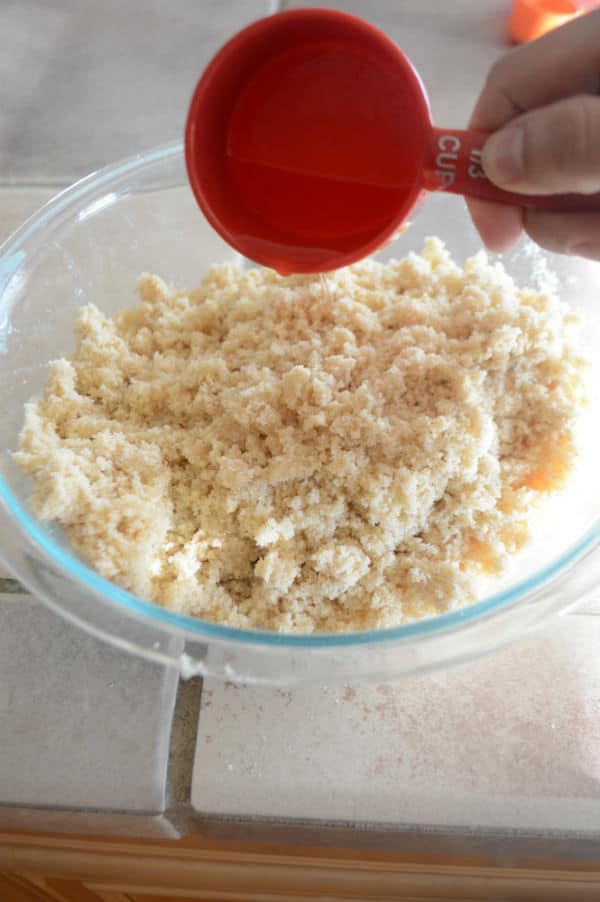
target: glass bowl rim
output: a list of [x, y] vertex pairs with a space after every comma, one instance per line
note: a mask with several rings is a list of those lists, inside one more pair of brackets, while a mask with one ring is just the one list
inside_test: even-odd
[[[100, 595], [113, 607], [158, 626], [174, 628], [181, 633], [193, 633], [196, 640], [210, 639], [275, 648], [292, 647], [310, 649], [353, 647], [398, 641], [432, 638], [496, 613], [525, 600], [576, 564], [600, 541], [600, 516], [579, 539], [554, 560], [539, 570], [506, 589], [465, 607], [419, 621], [385, 629], [343, 633], [294, 634], [242, 629], [209, 622], [164, 608], [152, 602], [145, 601], [103, 577], [44, 533], [0, 475], [0, 499], [29, 539], [33, 541], [68, 578]], [[0, 276], [7, 274], [9, 283], [14, 271], [26, 256], [24, 246], [32, 234], [44, 228], [66, 210], [77, 205], [89, 195], [130, 173], [149, 165], [164, 163], [171, 159], [183, 158], [183, 143], [178, 141], [142, 152], [91, 173], [55, 195], [22, 224], [0, 247]]]

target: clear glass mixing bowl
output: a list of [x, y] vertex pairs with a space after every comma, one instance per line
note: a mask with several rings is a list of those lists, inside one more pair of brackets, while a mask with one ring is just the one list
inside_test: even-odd
[[[475, 656], [515, 639], [552, 614], [563, 612], [588, 596], [600, 582], [600, 483], [596, 471], [600, 401], [595, 390], [580, 465], [567, 493], [550, 502], [535, 539], [494, 593], [465, 609], [390, 630], [349, 634], [299, 636], [237, 630], [186, 617], [147, 603], [100, 577], [72, 552], [58, 529], [35, 519], [28, 503], [29, 484], [12, 459], [22, 424], [24, 402], [43, 390], [47, 361], [74, 350], [72, 327], [79, 306], [91, 301], [109, 314], [135, 300], [134, 287], [139, 272], [152, 270], [179, 287], [196, 285], [208, 264], [231, 257], [232, 252], [210, 228], [198, 210], [187, 183], [181, 144], [162, 147], [97, 172], [58, 195], [22, 226], [2, 247], [0, 260], [0, 556], [23, 584], [58, 613], [115, 646], [177, 667], [183, 675], [208, 674], [232, 680], [280, 684], [314, 680], [376, 678], [385, 680]], [[586, 316], [586, 342], [592, 351], [600, 350], [600, 266], [586, 261], [542, 255], [523, 244], [503, 262], [520, 284], [540, 279], [548, 267], [557, 274], [562, 295]], [[409, 231], [381, 256], [397, 256], [422, 247], [424, 236], [441, 236], [460, 263], [481, 246], [460, 197], [430, 195]]]

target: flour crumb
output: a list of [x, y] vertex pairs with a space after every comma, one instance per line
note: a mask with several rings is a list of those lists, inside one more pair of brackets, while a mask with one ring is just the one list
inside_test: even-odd
[[533, 511], [546, 494], [565, 483], [575, 454], [574, 426], [584, 399], [584, 363], [579, 347], [580, 325], [554, 292], [518, 288], [501, 266], [478, 254], [459, 268], [438, 239], [428, 239], [422, 254], [384, 264], [368, 260], [328, 275], [328, 293], [310, 276], [281, 277], [268, 270], [243, 270], [231, 263], [212, 266], [197, 290], [176, 292], [154, 274], [138, 280], [139, 305], [108, 318], [92, 304], [82, 308], [76, 324], [76, 354], [50, 364], [44, 399], [27, 404], [17, 461], [33, 479], [33, 502], [40, 518], [58, 522], [77, 551], [104, 576], [144, 598], [184, 614], [238, 627], [291, 632], [350, 631], [389, 627], [455, 609], [476, 599], [480, 577], [497, 577], [530, 536]]

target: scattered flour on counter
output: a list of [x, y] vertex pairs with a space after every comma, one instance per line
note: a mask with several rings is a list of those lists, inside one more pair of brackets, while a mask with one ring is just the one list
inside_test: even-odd
[[75, 547], [103, 576], [164, 607], [228, 625], [283, 631], [345, 631], [387, 627], [456, 608], [474, 600], [479, 577], [501, 574], [509, 557], [528, 540], [532, 511], [548, 491], [560, 487], [572, 467], [574, 422], [584, 397], [578, 322], [556, 296], [518, 288], [502, 268], [479, 254], [459, 269], [438, 239], [429, 239], [422, 254], [385, 264], [367, 261], [329, 275], [329, 294], [313, 276], [282, 278], [268, 270], [243, 271], [234, 264], [213, 265], [196, 291], [174, 291], [152, 274], [139, 278], [140, 305], [108, 318], [91, 304], [79, 311], [75, 356], [51, 362], [44, 400], [28, 403], [17, 461], [34, 478], [33, 502], [40, 518], [59, 522]]

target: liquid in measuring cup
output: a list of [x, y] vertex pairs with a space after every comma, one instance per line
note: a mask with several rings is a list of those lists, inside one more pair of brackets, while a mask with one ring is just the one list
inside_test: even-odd
[[323, 295], [329, 303], [333, 303], [334, 298], [330, 282], [326, 274], [322, 273], [319, 273], [319, 279]]

